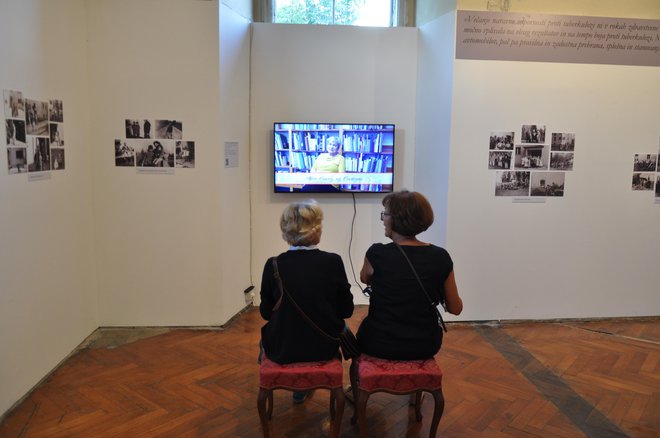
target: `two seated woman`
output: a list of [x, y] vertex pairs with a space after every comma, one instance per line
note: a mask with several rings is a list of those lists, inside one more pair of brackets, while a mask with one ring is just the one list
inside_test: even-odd
[[[449, 312], [457, 315], [461, 313], [463, 305], [456, 286], [451, 258], [445, 249], [419, 240], [416, 236], [430, 227], [433, 222], [432, 206], [422, 194], [403, 190], [386, 195], [382, 202], [385, 210], [381, 213], [385, 236], [393, 241], [387, 244], [377, 243], [368, 248], [360, 274], [360, 280], [371, 287], [369, 312], [358, 328], [357, 337], [361, 351], [371, 356], [394, 360], [420, 360], [432, 358], [441, 348], [442, 333], [435, 310], [429, 302], [428, 294], [435, 305], [442, 305]], [[353, 299], [341, 256], [317, 249], [321, 238], [323, 213], [316, 201], [306, 201], [288, 205], [279, 220], [283, 239], [290, 245], [289, 250], [276, 257], [280, 279], [289, 297], [282, 293], [276, 278], [272, 260], [265, 262], [262, 279], [260, 313], [267, 322], [262, 329], [262, 353], [278, 364], [329, 360], [340, 356], [338, 343], [325, 337], [310, 325], [291, 302], [291, 298], [325, 332], [338, 334], [354, 310]], [[294, 393], [294, 402], [304, 401], [305, 393]], [[427, 292], [422, 291], [420, 280]], [[406, 256], [414, 268], [416, 276]]]

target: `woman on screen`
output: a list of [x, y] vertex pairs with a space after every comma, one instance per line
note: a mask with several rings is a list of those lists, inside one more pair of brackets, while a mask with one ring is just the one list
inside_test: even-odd
[[327, 152], [321, 153], [316, 159], [311, 169], [311, 172], [330, 173], [345, 173], [345, 159], [339, 152], [341, 148], [341, 144], [337, 136], [332, 136], [328, 138], [326, 149]]

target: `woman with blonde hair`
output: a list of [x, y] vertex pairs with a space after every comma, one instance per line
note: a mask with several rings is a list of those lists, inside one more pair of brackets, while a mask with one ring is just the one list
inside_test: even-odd
[[[262, 327], [261, 334], [263, 353], [272, 361], [281, 364], [300, 362], [325, 361], [340, 357], [338, 342], [329, 339], [310, 326], [291, 301], [291, 298], [316, 325], [327, 333], [339, 333], [345, 325], [344, 319], [351, 316], [354, 308], [353, 299], [342, 259], [339, 255], [321, 250], [317, 246], [321, 240], [323, 212], [316, 201], [310, 200], [289, 204], [284, 210], [279, 220], [283, 239], [289, 244], [288, 250], [274, 257], [279, 275], [286, 294], [281, 292], [275, 273], [273, 257], [264, 264], [260, 293], [261, 299], [260, 314], [267, 323]], [[294, 393], [294, 402], [303, 402], [305, 393]]]

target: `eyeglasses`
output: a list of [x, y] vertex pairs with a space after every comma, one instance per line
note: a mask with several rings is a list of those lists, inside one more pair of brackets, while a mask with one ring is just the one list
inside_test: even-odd
[[381, 221], [384, 221], [384, 218], [387, 216], [391, 216], [391, 214], [390, 214], [385, 211], [381, 211], [380, 213], [380, 217]]

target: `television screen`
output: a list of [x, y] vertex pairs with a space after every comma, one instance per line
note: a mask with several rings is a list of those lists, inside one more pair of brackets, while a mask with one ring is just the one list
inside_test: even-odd
[[337, 192], [386, 193], [393, 191], [394, 142], [395, 124], [367, 124], [299, 123], [275, 123], [273, 133], [274, 157], [274, 192], [308, 192], [312, 193]]

